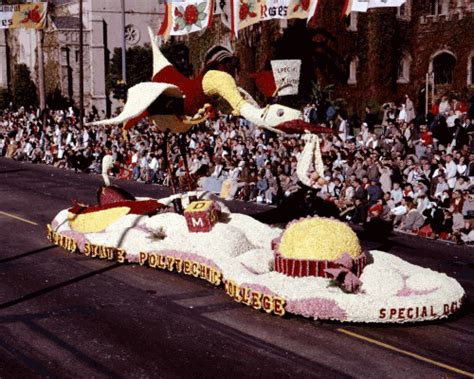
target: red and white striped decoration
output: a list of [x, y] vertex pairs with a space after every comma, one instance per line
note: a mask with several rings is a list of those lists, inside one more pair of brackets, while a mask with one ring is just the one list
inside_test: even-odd
[[[274, 260], [275, 271], [279, 272], [291, 277], [301, 277], [312, 276], [328, 278], [332, 278], [331, 274], [326, 273], [326, 269], [333, 269], [342, 267], [341, 265], [333, 261], [325, 260], [314, 260], [302, 259], [286, 258], [281, 255], [278, 250], [280, 240], [279, 238], [272, 241], [272, 247], [274, 254], [275, 262]], [[354, 259], [353, 273], [358, 277], [362, 274], [363, 270], [367, 264], [367, 257], [364, 252], [360, 256]]]

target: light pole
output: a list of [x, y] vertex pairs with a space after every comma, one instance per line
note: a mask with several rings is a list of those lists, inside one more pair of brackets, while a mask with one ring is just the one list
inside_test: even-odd
[[121, 18], [122, 23], [121, 28], [122, 26], [122, 78], [123, 82], [127, 83], [126, 66], [126, 49], [125, 28], [125, 0], [121, 0], [122, 20]]
[[83, 85], [84, 78], [83, 55], [83, 0], [79, 0], [79, 23], [80, 21], [79, 30], [79, 99], [80, 117], [79, 124], [82, 131], [84, 124], [84, 83]]

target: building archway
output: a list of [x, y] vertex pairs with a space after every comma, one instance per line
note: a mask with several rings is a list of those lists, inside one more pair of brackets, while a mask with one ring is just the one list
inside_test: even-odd
[[429, 68], [429, 72], [432, 72], [434, 75], [434, 80], [436, 85], [448, 85], [453, 83], [454, 75], [454, 71], [456, 63], [456, 59], [455, 55], [451, 52], [447, 50], [443, 50], [438, 52], [431, 57]]

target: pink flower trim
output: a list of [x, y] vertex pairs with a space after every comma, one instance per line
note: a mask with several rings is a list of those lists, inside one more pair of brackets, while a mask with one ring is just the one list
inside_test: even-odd
[[309, 298], [311, 299], [293, 300], [287, 300], [285, 308], [287, 312], [301, 315], [305, 317], [317, 319], [345, 321], [347, 318], [347, 313], [337, 305], [336, 301], [330, 299], [318, 298]]
[[[267, 287], [259, 284], [246, 283], [242, 283], [238, 285], [242, 288], [246, 288], [250, 289], [252, 293], [254, 292], [258, 292], [264, 294], [262, 295], [266, 295], [276, 297], [281, 297], [281, 296], [271, 290]], [[233, 280], [231, 279], [229, 278], [229, 280]]]
[[89, 242], [88, 240], [83, 233], [78, 232], [70, 230], [65, 230], [67, 231], [62, 231], [60, 234], [70, 238], [74, 239], [77, 245], [80, 252], [84, 252], [85, 246], [85, 244]]
[[59, 227], [59, 224], [57, 220], [55, 218], [51, 223], [51, 227], [54, 231], [55, 230]]
[[404, 287], [398, 292], [396, 296], [400, 297], [421, 296], [428, 295], [434, 293], [439, 290], [439, 287], [433, 288], [435, 289], [425, 290], [414, 290], [408, 287], [407, 282], [408, 276], [404, 275], [403, 274]]

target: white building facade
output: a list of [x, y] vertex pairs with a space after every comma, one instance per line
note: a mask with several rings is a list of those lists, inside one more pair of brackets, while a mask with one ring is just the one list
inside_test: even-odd
[[[99, 112], [110, 110], [111, 105], [106, 92], [107, 67], [115, 48], [122, 48], [122, 9], [120, 0], [83, 0], [84, 54], [84, 97], [85, 107], [90, 109], [94, 105]], [[50, 15], [49, 24], [45, 32], [44, 42], [45, 60], [46, 87], [49, 92], [57, 88], [65, 98], [70, 99], [78, 104], [79, 92], [79, 0], [55, 0], [55, 13]], [[0, 31], [0, 87], [8, 87], [7, 66], [9, 61], [11, 66], [16, 63], [24, 63], [31, 69], [33, 80], [37, 78], [36, 50], [37, 46], [36, 30], [8, 30], [9, 37]], [[150, 42], [147, 27], [158, 30], [164, 13], [164, 6], [155, 0], [125, 0], [125, 29], [126, 47], [141, 46]]]

